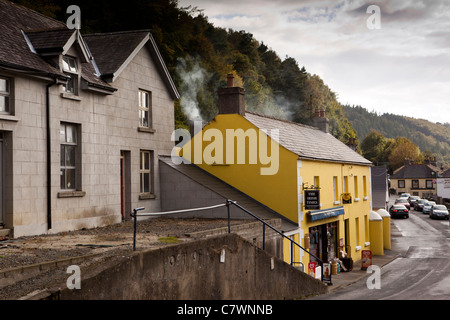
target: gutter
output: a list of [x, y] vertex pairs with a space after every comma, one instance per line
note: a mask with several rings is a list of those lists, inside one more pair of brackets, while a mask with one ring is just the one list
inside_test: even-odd
[[50, 101], [49, 92], [50, 88], [57, 83], [56, 77], [51, 84], [46, 85], [46, 137], [47, 153], [46, 157], [47, 163], [47, 167], [46, 171], [47, 175], [47, 228], [49, 231], [52, 227], [52, 223], [51, 194], [51, 143], [50, 116]]
[[58, 77], [53, 77], [53, 81], [50, 84], [46, 85], [46, 150], [46, 165], [47, 187], [47, 228], [49, 231], [52, 227], [52, 212], [51, 189], [51, 139], [50, 116], [50, 89], [53, 85], [62, 83], [56, 78]]

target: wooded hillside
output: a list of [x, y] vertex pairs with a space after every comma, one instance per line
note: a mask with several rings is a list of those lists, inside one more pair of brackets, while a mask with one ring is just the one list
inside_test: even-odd
[[246, 89], [246, 101], [248, 110], [305, 124], [311, 124], [311, 117], [316, 108], [325, 108], [330, 122], [330, 133], [346, 144], [350, 138], [356, 138], [357, 143], [363, 140], [371, 128], [380, 131], [388, 138], [402, 136], [408, 136], [423, 152], [427, 150], [437, 155], [439, 160], [450, 163], [450, 125], [435, 125], [426, 121], [413, 119], [392, 115], [379, 116], [360, 107], [342, 106], [337, 100], [336, 95], [319, 76], [308, 73], [300, 62], [291, 57], [281, 57], [262, 39], [255, 39], [252, 34], [245, 31], [219, 28], [210, 23], [200, 8], [180, 7], [177, 0], [156, 0], [148, 1], [138, 0], [118, 1], [96, 0], [13, 0], [15, 2], [31, 8], [46, 15], [65, 22], [70, 15], [65, 12], [69, 5], [78, 5], [81, 10], [81, 33], [108, 32], [144, 29], [148, 29], [152, 32], [172, 76], [182, 96], [181, 100], [175, 103], [176, 127], [186, 127], [188, 118], [200, 117], [207, 121], [212, 120], [217, 113], [217, 89], [226, 85], [226, 74], [233, 72], [238, 84]]

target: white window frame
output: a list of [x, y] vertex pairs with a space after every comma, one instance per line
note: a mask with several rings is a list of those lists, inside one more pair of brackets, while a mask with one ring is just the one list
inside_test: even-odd
[[[154, 195], [154, 166], [153, 151], [149, 150], [140, 150], [140, 164], [139, 168], [140, 178], [140, 195]], [[148, 189], [145, 188], [147, 182]], [[148, 168], [146, 165], [147, 162]]]
[[[142, 128], [148, 129], [152, 129], [152, 96], [150, 91], [148, 91], [140, 89], [138, 92], [138, 96], [139, 118], [139, 127]], [[147, 119], [146, 123], [145, 119]]]
[[72, 83], [72, 89], [68, 89], [68, 85], [64, 84], [63, 87], [63, 92], [69, 94], [78, 95], [79, 84], [78, 84], [80, 69], [76, 58], [68, 56], [63, 56], [62, 59], [62, 69], [65, 74], [71, 78], [68, 82], [67, 84]]

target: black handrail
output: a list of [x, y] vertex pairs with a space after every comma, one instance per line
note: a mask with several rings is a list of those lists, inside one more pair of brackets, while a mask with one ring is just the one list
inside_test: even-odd
[[[239, 205], [234, 201], [230, 200], [227, 200], [228, 220], [228, 233], [232, 232], [231, 231], [230, 218], [230, 204], [232, 204], [239, 208], [256, 219], [262, 223], [263, 223], [263, 250], [265, 247], [265, 226], [267, 226], [277, 233], [291, 242], [291, 244], [295, 244], [296, 245], [305, 252], [309, 254], [311, 256], [318, 260], [321, 266], [321, 280], [323, 283], [323, 261], [319, 258], [313, 254], [311, 253], [299, 244], [269, 224], [252, 213], [243, 207]], [[330, 280], [329, 284], [331, 285], [331, 273], [330, 276]], [[291, 264], [292, 266], [292, 262], [291, 260]]]
[[[227, 199], [226, 204], [214, 206], [212, 207], [227, 206], [228, 220], [228, 233], [231, 233], [231, 225], [230, 204], [234, 205], [257, 220], [263, 223], [263, 250], [265, 250], [265, 232], [266, 226], [291, 242], [291, 246], [293, 244], [297, 246], [312, 257], [319, 261], [321, 268], [321, 281], [324, 282], [323, 275], [323, 261], [319, 258], [307, 250], [299, 244], [263, 220], [235, 202], [236, 201], [228, 200]], [[145, 208], [142, 207], [133, 209], [133, 213], [131, 213], [131, 217], [133, 217], [134, 221], [133, 247], [133, 251], [136, 251], [136, 241], [137, 221], [138, 211], [144, 210]], [[195, 209], [187, 209], [185, 210], [180, 210], [169, 212], [164, 212], [164, 214], [178, 213], [184, 211], [192, 211]], [[163, 213], [145, 213], [141, 216], [152, 215], [159, 215]], [[331, 273], [330, 276], [330, 282], [327, 284], [331, 285]], [[291, 258], [291, 266], [294, 263]], [[205, 207], [205, 210], [211, 207]], [[203, 209], [202, 208], [198, 208], [195, 210]]]

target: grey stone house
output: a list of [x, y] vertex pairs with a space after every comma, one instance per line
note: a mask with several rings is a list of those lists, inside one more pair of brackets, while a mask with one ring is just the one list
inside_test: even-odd
[[133, 207], [144, 207], [148, 210], [161, 210], [157, 156], [170, 154], [173, 146], [171, 135], [174, 129], [174, 100], [180, 97], [149, 31], [135, 31], [104, 34], [82, 35], [79, 30], [67, 28], [65, 24], [8, 1], [0, 0], [0, 227], [15, 237], [95, 227], [119, 222], [130, 214]]

